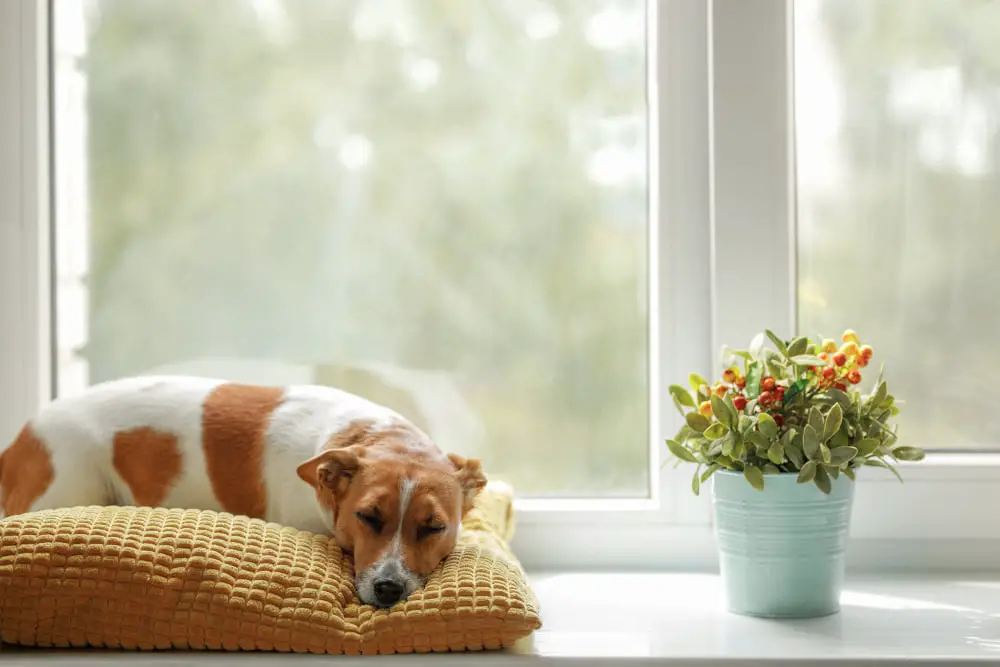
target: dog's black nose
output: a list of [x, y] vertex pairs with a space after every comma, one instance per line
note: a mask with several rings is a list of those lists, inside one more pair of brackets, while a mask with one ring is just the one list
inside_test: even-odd
[[385, 578], [375, 579], [373, 586], [376, 599], [380, 605], [390, 606], [399, 601], [402, 596], [405, 588], [400, 584], [390, 579]]

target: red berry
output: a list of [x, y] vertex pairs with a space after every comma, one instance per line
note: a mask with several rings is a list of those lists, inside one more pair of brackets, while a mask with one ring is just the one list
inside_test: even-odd
[[859, 355], [869, 361], [873, 355], [873, 348], [868, 345], [863, 345], [859, 351]]
[[866, 367], [869, 363], [869, 357], [859, 356], [855, 359], [857, 366], [862, 367]]
[[832, 366], [828, 366], [823, 369], [822, 374], [824, 378], [829, 379], [833, 378], [837, 372]]
[[862, 378], [861, 374], [857, 369], [853, 369], [847, 373], [847, 377], [848, 381], [853, 384], [857, 384], [861, 382]]
[[844, 353], [840, 352], [833, 356], [833, 362], [838, 366], [842, 366], [847, 362], [847, 357]]
[[776, 382], [773, 377], [767, 376], [769, 377], [764, 377], [761, 381], [761, 386], [762, 390], [767, 391], [773, 391], [776, 386]]
[[738, 395], [733, 398], [733, 405], [738, 411], [742, 411], [746, 407], [747, 403], [747, 398]]
[[785, 392], [787, 388], [784, 386], [778, 385], [780, 386], [776, 386], [775, 390], [779, 395], [783, 395]]
[[737, 388], [741, 389], [745, 388], [747, 381], [745, 377], [737, 377], [734, 383]]
[[769, 405], [773, 402], [774, 398], [774, 394], [769, 391], [765, 391], [760, 394], [758, 401], [760, 405], [764, 406]]
[[779, 414], [773, 415], [774, 420], [778, 426], [778, 427], [782, 427], [783, 426], [785, 421], [783, 416]]
[[722, 377], [723, 381], [729, 383], [733, 383], [736, 379], [736, 372], [732, 369], [728, 369], [723, 372]]
[[847, 389], [847, 385], [842, 382], [838, 382], [834, 384], [835, 388], [842, 391], [846, 391]]

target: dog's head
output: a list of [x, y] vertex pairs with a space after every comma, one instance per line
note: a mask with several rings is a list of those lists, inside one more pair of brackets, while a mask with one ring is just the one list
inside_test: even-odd
[[387, 608], [406, 598], [425, 583], [426, 577], [455, 547], [461, 521], [486, 483], [480, 462], [450, 454], [445, 456], [417, 430], [406, 427], [376, 430], [370, 422], [356, 422], [333, 438], [324, 451], [299, 466], [298, 475], [314, 487], [320, 502], [332, 510], [334, 538], [342, 548], [353, 553], [356, 572], [356, 588], [362, 602]]

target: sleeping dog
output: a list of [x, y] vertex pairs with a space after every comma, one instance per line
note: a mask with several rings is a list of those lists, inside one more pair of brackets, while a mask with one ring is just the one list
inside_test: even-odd
[[462, 519], [487, 481], [479, 461], [441, 452], [425, 433], [392, 410], [335, 388], [305, 385], [266, 387], [191, 377], [138, 377], [98, 384], [77, 395], [55, 400], [30, 421], [0, 456], [0, 517], [41, 509], [88, 505], [137, 505], [226, 511], [332, 536], [341, 547], [354, 555], [357, 594], [364, 603], [387, 608], [409, 596], [454, 548]]

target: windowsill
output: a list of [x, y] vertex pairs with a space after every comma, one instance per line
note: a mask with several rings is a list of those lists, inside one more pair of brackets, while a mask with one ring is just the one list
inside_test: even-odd
[[[893, 664], [918, 659], [925, 663], [954, 664], [959, 662], [1000, 663], [1000, 575], [888, 578], [869, 575], [848, 578], [840, 614], [818, 619], [779, 621], [743, 617], [725, 612], [720, 579], [717, 575], [668, 573], [597, 574], [557, 573], [531, 576], [542, 608], [544, 627], [508, 653], [478, 653], [400, 657], [395, 656], [352, 658], [336, 656], [337, 664], [381, 664], [434, 665], [442, 663], [482, 665], [516, 663], [521, 665], [574, 664], [651, 664], [746, 665], [759, 660], [760, 664], [810, 665], [821, 659], [824, 665]], [[111, 653], [100, 651], [14, 651], [4, 656], [4, 664], [41, 661], [47, 664], [106, 664], [121, 659], [134, 663], [187, 663], [192, 655], [176, 652], [152, 653]], [[291, 660], [331, 661], [329, 656], [292, 656], [277, 653], [239, 654], [200, 654], [191, 662], [217, 664], [283, 664]]]

